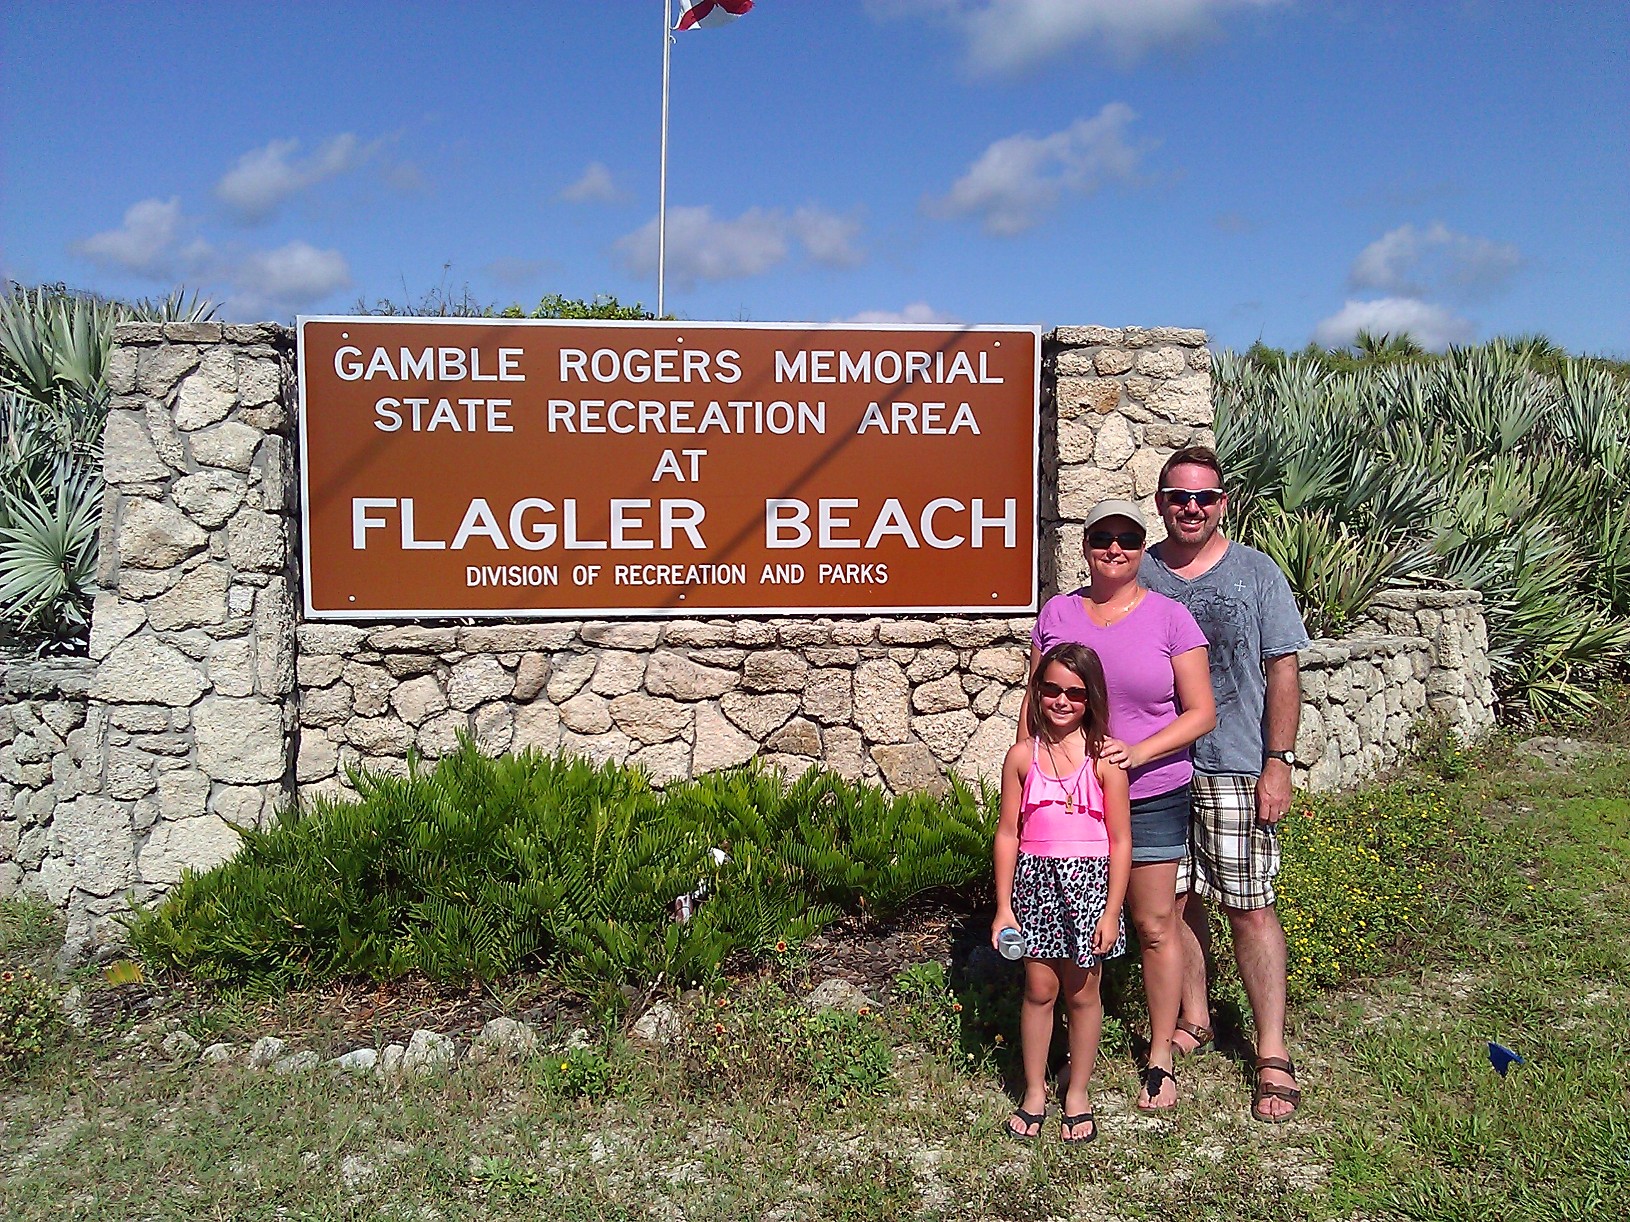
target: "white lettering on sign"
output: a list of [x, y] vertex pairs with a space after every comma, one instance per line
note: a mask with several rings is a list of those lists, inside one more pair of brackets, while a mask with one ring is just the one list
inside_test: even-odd
[[461, 410], [456, 410], [448, 398], [441, 398], [426, 418], [425, 409], [430, 407], [431, 400], [427, 398], [404, 398], [384, 397], [377, 401], [374, 409], [376, 414], [375, 428], [384, 432], [395, 432], [407, 427], [413, 432], [432, 432], [442, 427], [454, 432], [514, 432], [513, 424], [508, 423], [507, 411], [512, 405], [512, 399], [459, 398], [456, 402]]
[[379, 378], [395, 381], [489, 381], [518, 382], [527, 380], [517, 367], [522, 348], [498, 348], [495, 359], [490, 356], [484, 358], [480, 348], [428, 347], [417, 351], [404, 347], [398, 348], [394, 361], [390, 349], [376, 346], [366, 363], [360, 348], [346, 344], [335, 352], [334, 366], [336, 375], [344, 381], [372, 380]]
[[856, 433], [861, 434], [873, 429], [886, 434], [950, 435], [965, 429], [979, 436], [980, 430], [969, 403], [961, 403], [949, 421], [945, 420], [947, 404], [943, 402], [925, 402], [918, 404], [907, 402], [891, 402], [887, 414], [878, 402], [870, 402]]
[[723, 349], [717, 353], [688, 349], [630, 349], [626, 351], [604, 348], [591, 351], [563, 347], [559, 352], [560, 381], [658, 383], [720, 382], [730, 384], [741, 380], [740, 353], [732, 349]]
[[[413, 498], [352, 498], [352, 550], [367, 550], [371, 531], [388, 528], [391, 522], [376, 511], [396, 510], [400, 531], [400, 545], [403, 550], [464, 550], [475, 540], [486, 540], [494, 549], [509, 550], [512, 546], [538, 552], [559, 546], [566, 550], [672, 550], [681, 535], [696, 552], [708, 547], [700, 529], [706, 517], [705, 505], [687, 498], [613, 499], [609, 502], [610, 524], [609, 539], [586, 538], [579, 530], [579, 502], [573, 498], [562, 499], [558, 510], [551, 500], [533, 497], [515, 501], [507, 515], [508, 533], [486, 498], [472, 498], [451, 541], [420, 536]], [[639, 510], [652, 509], [656, 509], [654, 527]]]
[[[816, 528], [810, 528], [811, 504], [797, 498], [770, 498], [765, 501], [765, 547], [771, 549], [795, 549], [809, 546], [818, 535], [818, 546], [825, 549], [874, 548], [886, 537], [898, 537], [908, 549], [927, 547], [944, 550], [965, 546], [984, 548], [986, 532], [1001, 529], [1003, 549], [1017, 548], [1018, 502], [1012, 498], [1005, 499], [1000, 517], [988, 517], [983, 498], [974, 498], [967, 504], [948, 496], [929, 501], [914, 517], [897, 498], [886, 498], [873, 516], [864, 540], [842, 533], [852, 524], [848, 511], [859, 507], [859, 501], [852, 498], [821, 498], [815, 503]], [[940, 535], [937, 521], [942, 512], [966, 516], [967, 534]]]
[[971, 384], [1003, 384], [1004, 378], [989, 376], [986, 351], [977, 353], [977, 370], [968, 353], [959, 351], [952, 354], [948, 364], [945, 351], [906, 350], [851, 353], [832, 350], [801, 350], [790, 353], [778, 349], [775, 354], [775, 382], [822, 383], [897, 382], [943, 384], [965, 381]]

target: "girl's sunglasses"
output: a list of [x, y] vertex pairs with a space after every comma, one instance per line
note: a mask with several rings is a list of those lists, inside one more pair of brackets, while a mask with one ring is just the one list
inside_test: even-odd
[[1062, 696], [1074, 703], [1085, 704], [1088, 696], [1087, 689], [1081, 686], [1071, 686], [1065, 687], [1050, 681], [1042, 681], [1039, 686], [1039, 693], [1046, 698], [1055, 699]]
[[1114, 543], [1118, 543], [1123, 551], [1132, 551], [1140, 549], [1144, 546], [1145, 537], [1141, 532], [1129, 531], [1116, 533], [1105, 531], [1093, 531], [1086, 536], [1090, 547], [1096, 550], [1106, 550]]
[[1200, 509], [1207, 509], [1218, 503], [1225, 495], [1223, 489], [1217, 488], [1193, 490], [1180, 488], [1161, 488], [1160, 494], [1170, 508], [1182, 508], [1192, 499]]

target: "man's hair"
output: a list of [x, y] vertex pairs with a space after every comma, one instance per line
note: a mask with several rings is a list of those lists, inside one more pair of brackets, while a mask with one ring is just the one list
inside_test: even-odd
[[1221, 488], [1227, 487], [1222, 465], [1215, 451], [1209, 447], [1195, 446], [1178, 450], [1166, 462], [1159, 473], [1158, 484], [1162, 487], [1166, 486], [1170, 472], [1179, 465], [1196, 465], [1206, 467], [1214, 471], [1217, 478], [1217, 486]]

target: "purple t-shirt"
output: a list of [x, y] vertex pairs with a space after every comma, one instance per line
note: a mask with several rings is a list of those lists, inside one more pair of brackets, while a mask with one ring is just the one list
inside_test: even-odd
[[[1032, 635], [1033, 644], [1042, 652], [1065, 640], [1090, 646], [1097, 654], [1105, 672], [1109, 706], [1109, 733], [1129, 744], [1140, 742], [1172, 722], [1180, 713], [1171, 658], [1208, 644], [1191, 613], [1175, 600], [1150, 590], [1132, 612], [1106, 629], [1091, 621], [1079, 592], [1056, 595], [1043, 604]], [[1187, 748], [1129, 771], [1130, 797], [1143, 798], [1174, 790], [1189, 781], [1193, 772]]]

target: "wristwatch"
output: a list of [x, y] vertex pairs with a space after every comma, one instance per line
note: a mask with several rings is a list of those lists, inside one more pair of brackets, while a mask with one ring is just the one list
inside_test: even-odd
[[1269, 750], [1265, 752], [1265, 758], [1279, 760], [1290, 766], [1294, 766], [1297, 760], [1294, 750], [1285, 749], [1287, 750]]

